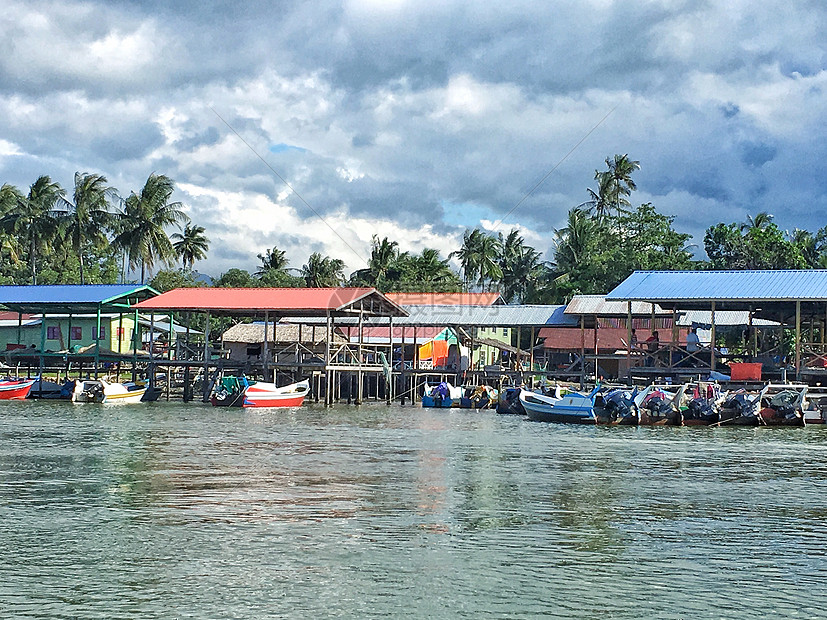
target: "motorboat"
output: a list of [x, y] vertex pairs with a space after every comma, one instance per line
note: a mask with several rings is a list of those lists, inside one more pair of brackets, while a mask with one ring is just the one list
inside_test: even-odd
[[528, 418], [533, 421], [590, 424], [594, 424], [598, 421], [594, 411], [595, 396], [600, 387], [597, 387], [588, 394], [584, 394], [577, 392], [565, 392], [557, 385], [552, 396], [525, 390], [520, 391], [519, 396], [520, 401], [527, 413]]
[[250, 384], [244, 391], [243, 407], [299, 407], [310, 390], [309, 380], [303, 381], [280, 387], [273, 383], [257, 382]]
[[685, 385], [681, 385], [674, 393], [664, 388], [651, 386], [634, 399], [638, 409], [639, 425], [681, 425], [680, 403], [685, 391]]
[[595, 401], [595, 411], [598, 424], [619, 425], [637, 425], [639, 421], [638, 407], [635, 401], [639, 393], [638, 389], [611, 388], [607, 390], [599, 392]]
[[509, 387], [504, 389], [500, 392], [496, 408], [497, 413], [505, 414], [526, 415], [526, 411], [519, 399], [519, 395], [523, 388], [519, 387]]
[[142, 402], [147, 391], [147, 387], [132, 383], [128, 384], [113, 382], [100, 378], [98, 379], [77, 380], [72, 395], [72, 401], [80, 403], [101, 403], [110, 404], [115, 403], [130, 404]]
[[245, 396], [245, 390], [253, 383], [243, 376], [238, 377], [234, 376], [225, 376], [223, 377], [210, 397], [210, 401], [213, 406], [226, 407], [243, 407]]
[[30, 379], [25, 380], [21, 379], [7, 379], [5, 380], [0, 380], [0, 400], [21, 400], [26, 399], [35, 381]]
[[453, 386], [447, 382], [442, 382], [437, 385], [432, 387], [425, 383], [422, 399], [422, 407], [431, 408], [449, 408], [453, 406], [458, 406], [463, 394], [462, 388]]

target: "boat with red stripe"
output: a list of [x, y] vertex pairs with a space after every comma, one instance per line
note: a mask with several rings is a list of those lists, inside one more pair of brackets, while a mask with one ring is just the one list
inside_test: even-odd
[[279, 387], [272, 383], [257, 382], [250, 385], [245, 389], [243, 407], [300, 407], [310, 388], [308, 379], [300, 382], [281, 387]]

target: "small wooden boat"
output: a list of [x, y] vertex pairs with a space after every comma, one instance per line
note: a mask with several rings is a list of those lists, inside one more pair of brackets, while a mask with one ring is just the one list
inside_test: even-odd
[[309, 381], [305, 380], [290, 385], [279, 387], [272, 383], [258, 382], [249, 385], [244, 391], [243, 407], [297, 407], [301, 406], [310, 389]]
[[35, 380], [9, 379], [5, 380], [0, 380], [0, 400], [21, 400], [26, 399]]
[[474, 409], [478, 410], [491, 408], [493, 403], [498, 403], [498, 391], [492, 387], [483, 385], [469, 387], [464, 390], [464, 395], [460, 398], [459, 405], [460, 408]]
[[28, 395], [28, 399], [61, 400], [71, 400], [73, 391], [75, 386], [75, 381], [71, 380], [67, 380], [62, 384], [46, 380], [42, 380], [37, 378]]
[[519, 399], [526, 411], [529, 419], [533, 421], [590, 424], [595, 424], [597, 420], [594, 410], [594, 398], [599, 388], [595, 388], [591, 393], [587, 395], [576, 392], [571, 392], [564, 394], [558, 385], [553, 396], [522, 390], [519, 395]]
[[147, 391], [147, 387], [134, 384], [127, 384], [111, 382], [105, 379], [99, 379], [77, 380], [72, 395], [72, 401], [80, 403], [112, 403], [131, 404], [142, 402]]

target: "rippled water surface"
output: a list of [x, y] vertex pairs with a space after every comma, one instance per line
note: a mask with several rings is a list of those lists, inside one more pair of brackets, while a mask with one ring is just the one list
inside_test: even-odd
[[827, 429], [591, 428], [533, 423], [514, 416], [381, 405], [258, 411], [163, 403], [132, 406], [71, 405], [67, 403], [5, 402], [0, 405], [0, 604], [1, 617], [153, 618], [158, 617], [473, 617], [692, 618], [827, 617]]

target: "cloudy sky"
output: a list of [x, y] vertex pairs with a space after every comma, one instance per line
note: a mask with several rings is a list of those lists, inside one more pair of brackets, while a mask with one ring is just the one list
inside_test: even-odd
[[[198, 270], [216, 275], [231, 267], [256, 268], [256, 254], [276, 245], [299, 267], [313, 250], [344, 259], [350, 271], [363, 267], [372, 234], [398, 240], [403, 250], [440, 249], [444, 256], [456, 247], [466, 226], [505, 231], [517, 226], [537, 249], [549, 250], [568, 210], [587, 199], [586, 189], [608, 154], [625, 153], [641, 162], [634, 203], [651, 202], [700, 244], [706, 226], [768, 210], [782, 227], [817, 229], [827, 224], [826, 63], [827, 5], [822, 0], [616, 1], [608, 0], [480, 2], [383, 0], [270, 2], [47, 2], [6, 0], [0, 24], [0, 181], [26, 188], [42, 173], [70, 188], [75, 171], [102, 172], [123, 195], [138, 189], [152, 171], [173, 177], [187, 213], [211, 238], [210, 258]], [[526, 199], [526, 194], [548, 173], [546, 180]]]

